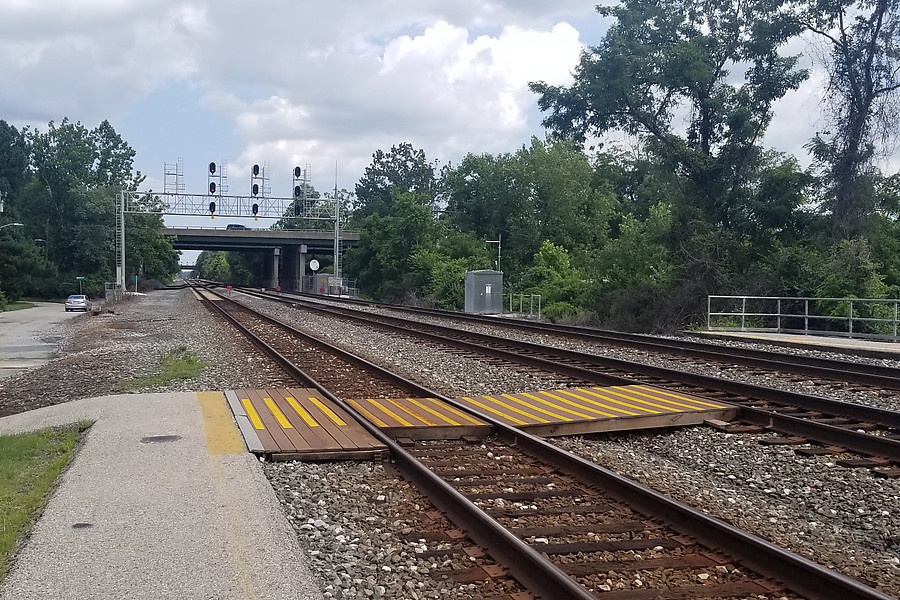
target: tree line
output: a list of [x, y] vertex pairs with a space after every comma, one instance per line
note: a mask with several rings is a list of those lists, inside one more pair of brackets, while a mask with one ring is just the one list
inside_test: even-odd
[[[456, 164], [438, 165], [408, 141], [378, 151], [352, 192], [338, 191], [344, 227], [359, 231], [360, 243], [345, 254], [343, 275], [355, 280], [362, 295], [383, 300], [461, 309], [466, 270], [501, 268], [506, 291], [540, 294], [548, 317], [630, 330], [671, 330], [701, 318], [707, 294], [786, 296], [896, 298], [900, 292], [900, 175], [878, 168], [897, 138], [896, 106], [900, 87], [900, 0], [812, 0], [793, 4], [774, 0], [625, 0], [597, 11], [612, 23], [601, 40], [583, 52], [570, 86], [531, 83], [549, 135], [507, 153], [467, 155]], [[0, 186], [11, 186], [10, 203], [42, 215], [39, 225], [52, 230], [60, 210], [76, 211], [116, 176], [118, 184], [135, 185], [127, 147], [106, 123], [92, 132], [66, 122], [44, 134], [25, 132], [19, 153], [6, 153], [15, 130], [0, 130]], [[817, 49], [817, 68], [826, 75], [818, 131], [806, 143], [807, 156], [794, 156], [763, 146], [777, 105], [811, 76], [798, 57], [786, 51], [800, 40]], [[259, 284], [261, 257], [251, 254], [206, 252], [197, 262], [204, 277]], [[26, 238], [46, 238], [35, 228], [13, 234], [36, 261], [42, 251], [62, 273], [74, 273], [73, 259], [60, 239], [43, 248]], [[11, 163], [23, 165], [21, 180], [5, 176]], [[320, 228], [284, 218], [278, 226]], [[7, 290], [5, 267], [0, 263], [0, 289]], [[81, 174], [64, 161], [89, 166]], [[306, 197], [330, 199], [309, 188]], [[161, 259], [158, 272], [173, 265]], [[318, 257], [328, 272], [330, 258]]]
[[[91, 131], [81, 124], [64, 119], [60, 124], [50, 122], [46, 131], [27, 128], [21, 131], [0, 119], [0, 227], [0, 305], [24, 298], [53, 299], [81, 291], [93, 296], [101, 294], [106, 283], [115, 281], [115, 227], [116, 195], [123, 190], [136, 190], [143, 180], [142, 174], [133, 172], [134, 151], [106, 120]], [[126, 215], [126, 275], [169, 280], [179, 269], [178, 256], [171, 243], [160, 235], [163, 220], [157, 215]]]

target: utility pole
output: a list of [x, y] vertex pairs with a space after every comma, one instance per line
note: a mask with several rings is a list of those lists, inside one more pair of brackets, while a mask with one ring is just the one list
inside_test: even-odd
[[501, 265], [500, 260], [501, 262], [501, 246], [502, 234], [498, 234], [498, 240], [486, 240], [486, 243], [496, 243], [498, 246], [498, 250], [497, 271], [502, 272]]

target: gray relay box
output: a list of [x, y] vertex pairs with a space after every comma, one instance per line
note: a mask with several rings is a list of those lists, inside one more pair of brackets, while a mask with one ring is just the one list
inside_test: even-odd
[[502, 313], [503, 293], [503, 273], [499, 271], [489, 270], [466, 271], [465, 278], [465, 313], [470, 314], [498, 314]]

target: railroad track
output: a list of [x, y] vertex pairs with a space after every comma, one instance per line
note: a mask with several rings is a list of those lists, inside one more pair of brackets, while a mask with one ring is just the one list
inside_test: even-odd
[[[482, 415], [477, 416], [493, 425], [490, 439], [446, 442], [399, 442], [385, 435], [344, 402], [274, 349], [267, 352], [290, 372], [357, 417], [366, 429], [389, 448], [393, 464], [457, 527], [490, 555], [490, 561], [470, 555], [487, 578], [513, 578], [515, 583], [493, 584], [509, 598], [529, 597], [516, 591], [523, 588], [535, 596], [558, 599], [612, 598], [617, 600], [650, 598], [737, 597], [776, 593], [786, 597], [886, 600], [889, 596], [718, 520], [536, 438]], [[439, 394], [422, 388], [422, 393], [466, 409]], [[434, 552], [456, 553], [459, 544]], [[206, 302], [215, 306], [224, 302], [222, 298]], [[260, 335], [253, 344], [266, 346]], [[473, 574], [449, 573], [456, 578]], [[385, 382], [398, 377], [385, 374]]]
[[[823, 384], [834, 382], [854, 384], [862, 388], [900, 389], [900, 369], [895, 367], [858, 363], [804, 355], [797, 355], [718, 345], [682, 339], [667, 339], [644, 335], [557, 324], [464, 314], [456, 312], [412, 307], [401, 307], [363, 300], [328, 297], [329, 303], [380, 309], [437, 319], [484, 326], [523, 333], [553, 336], [568, 340], [577, 340], [602, 345], [636, 349], [659, 356], [679, 356], [691, 362], [703, 361], [721, 364], [724, 368], [736, 365], [778, 373], [796, 375], [796, 381], [813, 379]], [[276, 296], [322, 302], [322, 296], [292, 292], [282, 292]]]
[[738, 418], [745, 426], [720, 424], [723, 429], [734, 432], [770, 430], [784, 435], [778, 442], [800, 445], [815, 444], [815, 449], [802, 448], [800, 453], [815, 454], [857, 453], [863, 457], [838, 461], [846, 467], [869, 467], [878, 477], [900, 477], [900, 413], [835, 400], [599, 356], [511, 339], [503, 338], [390, 316], [367, 313], [248, 290], [244, 293], [335, 317], [345, 318], [364, 325], [381, 327], [399, 335], [415, 336], [443, 346], [448, 346], [482, 357], [486, 355], [506, 362], [512, 369], [525, 367], [566, 377], [571, 385], [591, 384], [603, 386], [645, 384], [735, 404], [740, 408]]

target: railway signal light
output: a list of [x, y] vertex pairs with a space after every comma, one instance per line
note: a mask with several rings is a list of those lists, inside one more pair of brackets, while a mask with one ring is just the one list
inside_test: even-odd
[[251, 209], [252, 213], [254, 216], [254, 221], [258, 220], [259, 205], [257, 203], [253, 203]]
[[260, 189], [258, 184], [254, 183], [252, 186], [251, 190], [253, 195], [255, 196], [259, 194]]
[[253, 176], [259, 176], [260, 172], [260, 167], [258, 164], [254, 164], [252, 168], [252, 172]]
[[294, 197], [297, 198], [301, 196], [302, 196], [302, 187], [298, 185], [294, 187]]
[[216, 209], [216, 203], [212, 200], [209, 204], [209, 211], [211, 215], [211, 218], [214, 218], [214, 213]]
[[302, 174], [302, 169], [298, 166], [297, 165], [294, 169], [294, 177], [296, 178], [300, 178]]
[[209, 165], [209, 174], [211, 175], [215, 175], [217, 168], [216, 163], [214, 162], [210, 162]]
[[[216, 183], [214, 182], [210, 182], [209, 185], [209, 194], [211, 195], [215, 195], [216, 193]], [[213, 204], [215, 203], [210, 203]]]

